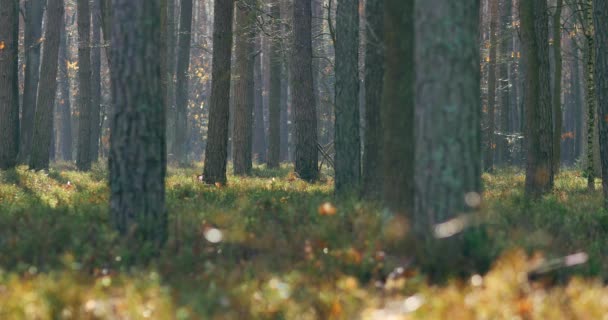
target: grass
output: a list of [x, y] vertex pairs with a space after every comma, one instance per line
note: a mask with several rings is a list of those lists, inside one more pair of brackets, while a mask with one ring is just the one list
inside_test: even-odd
[[[89, 174], [77, 172], [70, 164], [59, 163], [48, 172], [31, 172], [22, 167], [0, 174], [0, 319], [354, 319], [513, 319], [598, 319], [608, 312], [608, 291], [601, 282], [608, 277], [605, 243], [608, 239], [608, 213], [601, 208], [601, 192], [586, 192], [586, 180], [576, 171], [563, 171], [557, 179], [555, 191], [538, 202], [527, 202], [523, 196], [523, 175], [515, 169], [506, 169], [484, 177], [485, 187], [483, 206], [477, 215], [480, 226], [465, 234], [466, 244], [476, 262], [453, 272], [462, 275], [442, 284], [428, 283], [424, 271], [407, 265], [407, 254], [398, 250], [398, 221], [372, 203], [350, 199], [334, 201], [331, 178], [326, 178], [317, 184], [308, 184], [296, 178], [287, 166], [273, 171], [257, 166], [252, 177], [242, 178], [230, 176], [228, 186], [207, 186], [197, 181], [200, 165], [180, 169], [170, 168], [167, 182], [167, 205], [170, 216], [170, 239], [158, 259], [144, 264], [139, 258], [142, 253], [130, 253], [108, 224], [108, 190], [104, 166], [98, 163]], [[533, 278], [528, 277], [529, 271], [554, 258], [585, 251], [590, 260], [580, 266], [556, 269]], [[394, 269], [406, 265], [404, 272]]]

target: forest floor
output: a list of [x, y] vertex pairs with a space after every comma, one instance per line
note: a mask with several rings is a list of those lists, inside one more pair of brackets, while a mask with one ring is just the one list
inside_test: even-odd
[[170, 239], [158, 258], [144, 264], [140, 258], [145, 252], [129, 253], [108, 222], [108, 190], [104, 166], [98, 163], [90, 173], [77, 173], [71, 165], [57, 164], [48, 172], [34, 172], [21, 168], [0, 174], [0, 319], [453, 319], [602, 319], [608, 312], [608, 290], [602, 279], [608, 279], [608, 212], [603, 210], [601, 192], [587, 192], [585, 179], [575, 170], [565, 170], [557, 177], [555, 192], [532, 204], [523, 198], [524, 175], [513, 168], [484, 176], [484, 196], [474, 233], [465, 239], [480, 275], [463, 265], [460, 275], [442, 284], [429, 284], [423, 270], [417, 270], [395, 254], [396, 240], [404, 226], [373, 203], [354, 200], [335, 201], [330, 177], [311, 185], [297, 179], [288, 166], [274, 171], [258, 166], [250, 178], [229, 177], [228, 186], [207, 186], [197, 180], [201, 165], [185, 169], [170, 168], [167, 183], [167, 204], [170, 222]]

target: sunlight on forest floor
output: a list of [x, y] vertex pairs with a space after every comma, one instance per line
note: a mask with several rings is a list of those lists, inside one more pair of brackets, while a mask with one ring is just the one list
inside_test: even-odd
[[311, 185], [296, 178], [288, 167], [272, 171], [259, 166], [250, 178], [229, 177], [228, 186], [205, 186], [197, 178], [201, 165], [183, 169], [170, 168], [167, 183], [167, 205], [170, 216], [170, 239], [159, 258], [150, 263], [141, 262], [141, 253], [129, 253], [108, 224], [106, 173], [103, 164], [97, 164], [90, 173], [77, 173], [71, 165], [59, 164], [48, 172], [35, 173], [22, 168], [0, 173], [0, 267], [0, 319], [352, 319], [358, 316], [367, 319], [599, 319], [608, 313], [608, 290], [599, 279], [608, 278], [608, 260], [604, 248], [608, 238], [608, 213], [601, 208], [601, 192], [586, 192], [586, 181], [577, 171], [563, 171], [557, 179], [555, 191], [537, 203], [529, 203], [523, 197], [523, 174], [511, 168], [484, 177], [484, 202], [478, 215], [482, 222], [476, 229], [482, 230], [465, 239], [476, 262], [453, 273], [466, 276], [456, 277], [444, 284], [432, 285], [426, 281], [424, 270], [413, 269], [395, 250], [397, 244], [388, 226], [394, 225], [395, 219], [372, 203], [350, 200], [334, 202], [331, 178]]

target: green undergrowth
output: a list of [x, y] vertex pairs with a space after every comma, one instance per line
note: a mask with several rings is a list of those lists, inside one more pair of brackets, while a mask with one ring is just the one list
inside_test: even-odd
[[[324, 174], [320, 182], [311, 185], [299, 179], [288, 165], [271, 171], [263, 166], [256, 167], [251, 177], [230, 177], [227, 185], [207, 186], [197, 179], [203, 167], [197, 163], [187, 168], [170, 168], [166, 183], [170, 238], [157, 259], [143, 263], [142, 252], [131, 252], [109, 225], [108, 214], [109, 191], [105, 180], [107, 173], [103, 164], [96, 164], [89, 173], [77, 172], [71, 164], [59, 163], [47, 172], [34, 172], [21, 167], [0, 174], [0, 319], [352, 319], [357, 317], [367, 319], [440, 319], [457, 311], [463, 314], [457, 319], [498, 318], [575, 318], [608, 312], [608, 294], [600, 281], [608, 276], [608, 259], [604, 248], [607, 241], [608, 213], [601, 208], [601, 191], [587, 192], [585, 179], [576, 171], [563, 171], [556, 181], [555, 191], [536, 203], [523, 198], [524, 174], [514, 169], [504, 169], [492, 175], [485, 175], [483, 203], [475, 219], [480, 223], [465, 232], [466, 250], [476, 261], [452, 272], [459, 275], [446, 283], [434, 285], [426, 281], [425, 272], [410, 262], [408, 253], [398, 250], [399, 238], [403, 236], [399, 221], [373, 203], [354, 199], [334, 200], [331, 176]], [[583, 252], [589, 257], [587, 262], [575, 267], [558, 267], [534, 280], [523, 277], [531, 270], [554, 258]], [[555, 309], [546, 306], [564, 299], [570, 301]], [[403, 272], [394, 272], [397, 267], [404, 267]]]

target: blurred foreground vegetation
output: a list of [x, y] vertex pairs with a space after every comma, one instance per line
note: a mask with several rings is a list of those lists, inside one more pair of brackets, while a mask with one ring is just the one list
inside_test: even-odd
[[187, 169], [171, 169], [167, 184], [167, 199], [170, 221], [170, 240], [160, 256], [151, 258], [145, 248], [135, 254], [130, 253], [109, 225], [107, 209], [108, 195], [105, 166], [99, 163], [90, 173], [77, 172], [69, 165], [59, 164], [48, 172], [34, 172], [21, 168], [0, 174], [0, 319], [429, 319], [601, 319], [608, 311], [608, 288], [602, 284], [608, 277], [608, 257], [605, 246], [608, 240], [608, 213], [602, 209], [601, 191], [590, 193], [586, 191], [586, 180], [576, 171], [564, 171], [557, 178], [555, 191], [538, 202], [528, 203], [523, 196], [524, 175], [512, 169], [484, 176], [484, 200], [473, 225], [462, 234], [471, 263], [450, 271], [449, 281], [433, 284], [400, 247], [399, 242], [407, 230], [407, 224], [381, 210], [373, 203], [347, 199], [334, 201], [331, 177], [311, 186], [297, 178], [288, 167], [271, 171], [259, 166], [251, 178], [230, 177], [228, 186], [206, 186], [198, 180], [199, 164]]

